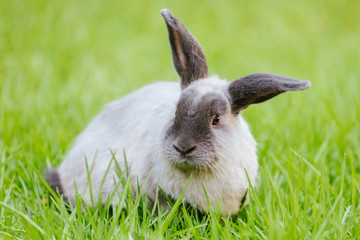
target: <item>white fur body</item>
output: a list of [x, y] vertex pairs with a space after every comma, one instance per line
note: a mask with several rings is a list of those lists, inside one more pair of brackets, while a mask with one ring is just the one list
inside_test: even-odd
[[[115, 167], [112, 163], [101, 190], [100, 187], [112, 157], [111, 151], [115, 153], [116, 159], [123, 171], [125, 169], [124, 150], [126, 154], [130, 175], [132, 179], [133, 189], [137, 189], [137, 180], [141, 187], [150, 173], [149, 179], [144, 188], [150, 198], [154, 200], [157, 185], [161, 187], [171, 198], [176, 199], [180, 196], [189, 178], [190, 172], [185, 172], [175, 166], [165, 157], [163, 146], [164, 137], [166, 128], [174, 118], [177, 104], [181, 93], [181, 89], [178, 82], [166, 83], [162, 82], [146, 86], [120, 99], [109, 104], [88, 126], [77, 138], [73, 147], [58, 169], [59, 176], [64, 196], [74, 203], [75, 199], [74, 180], [78, 190], [84, 199], [90, 202], [90, 195], [87, 172], [85, 162], [86, 157], [91, 174], [92, 191], [95, 203], [101, 193], [104, 203], [115, 187], [114, 178], [116, 179]], [[246, 170], [253, 185], [254, 184], [258, 166], [256, 151], [256, 143], [250, 132], [249, 127], [241, 115], [233, 116], [229, 105], [221, 121], [229, 126], [229, 131], [226, 135], [222, 133], [216, 134], [216, 143], [222, 146], [216, 149], [217, 159], [213, 172], [204, 171], [194, 175], [184, 195], [185, 200], [196, 208], [204, 212], [208, 207], [202, 184], [204, 185], [212, 206], [219, 204], [222, 214], [233, 214], [238, 211], [245, 193], [249, 186], [245, 171]], [[193, 82], [188, 88], [192, 88], [201, 93], [200, 95], [212, 92], [228, 97], [227, 90], [229, 83], [216, 77], [212, 77]], [[118, 192], [122, 190], [120, 185]]]

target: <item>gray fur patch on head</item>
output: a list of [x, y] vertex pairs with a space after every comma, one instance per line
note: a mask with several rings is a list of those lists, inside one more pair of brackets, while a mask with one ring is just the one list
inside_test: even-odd
[[185, 89], [182, 93], [176, 111], [174, 121], [171, 126], [167, 129], [164, 144], [165, 154], [169, 160], [180, 168], [192, 171], [204, 167], [210, 167], [211, 163], [216, 160], [216, 146], [215, 141], [216, 137], [213, 132], [211, 124], [212, 118], [215, 114], [221, 115], [225, 112], [228, 103], [226, 98], [215, 93], [208, 93], [201, 95], [193, 89]]

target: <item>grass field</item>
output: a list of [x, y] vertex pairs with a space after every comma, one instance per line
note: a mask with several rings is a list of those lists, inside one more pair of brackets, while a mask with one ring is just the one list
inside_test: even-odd
[[[229, 239], [233, 238], [268, 239], [360, 239], [360, 234], [360, 57], [360, 1], [351, 0], [257, 1], [155, 1], [94, 1], [0, 0], [0, 239], [173, 239]], [[284, 94], [266, 103], [253, 106], [243, 112], [259, 145], [259, 178], [248, 205], [234, 218], [220, 217], [216, 210], [202, 218], [179, 202], [170, 213], [157, 215], [146, 209], [146, 203], [127, 192], [123, 195], [126, 206], [124, 211], [116, 207], [111, 215], [107, 208], [72, 208], [69, 212], [60, 198], [51, 202], [41, 175], [48, 165], [57, 166], [71, 146], [72, 141], [107, 102], [118, 98], [146, 84], [159, 80], [177, 81], [178, 77], [173, 67], [166, 28], [159, 11], [166, 7], [179, 17], [203, 45], [211, 72], [231, 81], [247, 74], [258, 72], [269, 72], [312, 81], [312, 86], [308, 91]]]

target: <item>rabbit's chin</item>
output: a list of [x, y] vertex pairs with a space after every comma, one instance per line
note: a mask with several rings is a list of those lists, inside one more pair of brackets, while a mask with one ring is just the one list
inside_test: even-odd
[[184, 158], [179, 158], [175, 160], [170, 160], [171, 164], [177, 168], [182, 170], [186, 172], [190, 172], [205, 171], [211, 171], [212, 169], [213, 161], [214, 163], [215, 159], [202, 159]]

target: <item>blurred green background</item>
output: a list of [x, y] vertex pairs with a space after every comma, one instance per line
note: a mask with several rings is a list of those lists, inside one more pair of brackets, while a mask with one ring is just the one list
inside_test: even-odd
[[[173, 66], [166, 28], [160, 13], [161, 8], [169, 8], [201, 42], [207, 58], [210, 72], [230, 81], [254, 72], [270, 72], [295, 78], [312, 80], [312, 87], [304, 92], [286, 93], [266, 103], [251, 107], [243, 112], [259, 144], [260, 165], [267, 166], [271, 175], [277, 178], [283, 159], [287, 159], [294, 151], [302, 155], [319, 171], [323, 169], [328, 174], [333, 194], [341, 180], [339, 176], [343, 170], [346, 177], [355, 174], [356, 185], [351, 185], [351, 178], [345, 178], [346, 199], [350, 198], [350, 187], [359, 195], [360, 155], [360, 99], [359, 95], [360, 57], [360, 1], [350, 0], [291, 1], [279, 0], [250, 1], [246, 0], [234, 1], [125, 1], [65, 0], [61, 1], [45, 0], [0, 0], [0, 149], [2, 156], [2, 180], [0, 184], [4, 190], [11, 185], [10, 180], [21, 185], [32, 186], [31, 179], [18, 180], [19, 169], [37, 169], [42, 172], [47, 164], [58, 165], [75, 137], [103, 107], [105, 103], [118, 98], [144, 85], [161, 80], [168, 81], [179, 81]], [[313, 180], [313, 172], [304, 172], [309, 185]], [[267, 195], [260, 181], [258, 188], [261, 198]], [[0, 194], [0, 201], [4, 201], [5, 194], [3, 190]], [[280, 158], [279, 162], [273, 163], [274, 158]], [[355, 166], [350, 167], [350, 158]]]
[[[166, 29], [159, 11], [163, 8], [168, 8], [179, 17], [202, 44], [208, 61], [210, 72], [228, 80], [233, 80], [254, 72], [269, 72], [312, 81], [311, 89], [302, 93], [288, 94], [263, 105], [255, 106], [244, 112], [259, 140], [266, 141], [273, 134], [281, 134], [286, 140], [279, 143], [300, 146], [307, 135], [307, 148], [315, 148], [329, 136], [328, 141], [336, 141], [342, 152], [358, 151], [359, 135], [359, 108], [358, 84], [360, 53], [359, 1], [139, 1], [15, 1], [1, 1], [0, 23], [1, 134], [3, 143], [8, 147], [32, 145], [32, 151], [40, 151], [51, 159], [58, 157], [58, 147], [63, 151], [72, 139], [101, 108], [104, 104], [146, 84], [160, 80], [179, 80], [172, 64]], [[296, 137], [287, 136], [291, 131]]]

